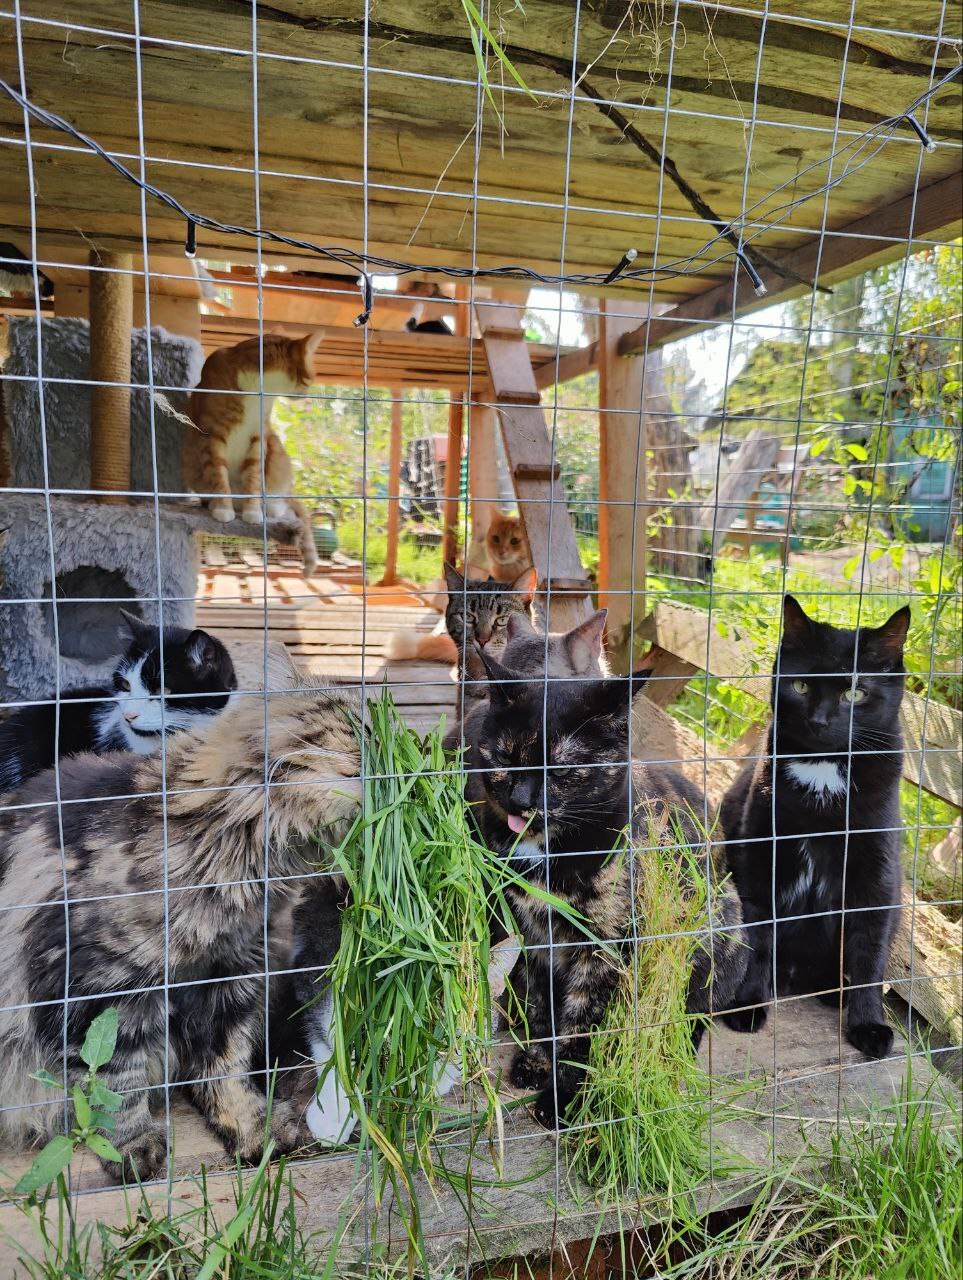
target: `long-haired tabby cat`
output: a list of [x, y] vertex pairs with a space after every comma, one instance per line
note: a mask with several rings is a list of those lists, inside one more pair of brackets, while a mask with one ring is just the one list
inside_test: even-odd
[[[108, 1004], [118, 1007], [119, 1025], [116, 1053], [101, 1075], [106, 1085], [124, 1095], [113, 1141], [124, 1157], [124, 1172], [149, 1178], [163, 1166], [167, 1133], [151, 1111], [151, 1090], [166, 1078], [183, 1082], [211, 1128], [243, 1160], [257, 1157], [264, 1139], [265, 1098], [246, 1073], [263, 1032], [265, 911], [273, 920], [297, 876], [307, 872], [318, 856], [317, 832], [340, 839], [361, 798], [359, 743], [349, 718], [359, 707], [350, 690], [298, 689], [271, 697], [266, 736], [263, 699], [243, 697], [199, 728], [171, 740], [163, 779], [160, 759], [135, 755], [73, 756], [61, 765], [61, 818], [51, 770], [6, 796], [0, 834], [0, 916], [0, 1136], [19, 1146], [62, 1128], [65, 1109], [35, 1077], [41, 1070], [61, 1076], [66, 1035], [68, 1087], [84, 1074], [79, 1052], [89, 1021]], [[293, 1107], [279, 1100], [272, 1111], [271, 1134], [281, 1152], [299, 1143], [303, 1131]], [[272, 782], [266, 807], [264, 778]]]
[[268, 334], [215, 351], [206, 359], [199, 383], [190, 400], [189, 415], [196, 427], [184, 429], [184, 476], [191, 490], [206, 495], [212, 518], [226, 522], [236, 518], [232, 494], [241, 494], [240, 520], [261, 524], [262, 448], [263, 439], [263, 477], [268, 517], [286, 519], [293, 513], [302, 528], [299, 541], [306, 573], [310, 574], [318, 564], [310, 518], [305, 506], [292, 495], [293, 469], [284, 445], [269, 425], [275, 397], [303, 393], [313, 382], [312, 359], [324, 333], [320, 330], [296, 340]]
[[521, 573], [534, 563], [522, 516], [511, 516], [497, 510], [491, 518], [486, 535], [485, 544], [490, 573], [499, 582], [511, 582], [517, 579]]
[[0, 792], [17, 787], [42, 770], [53, 767], [56, 759], [83, 752], [131, 751], [148, 755], [160, 749], [163, 733], [171, 734], [195, 726], [201, 719], [223, 710], [237, 684], [233, 662], [223, 643], [203, 630], [166, 627], [161, 638], [160, 629], [121, 609], [128, 646], [114, 669], [110, 688], [88, 686], [62, 691], [59, 713], [59, 745], [57, 741], [57, 709], [53, 702], [23, 707], [0, 724]]
[[[694, 819], [704, 812], [704, 798], [694, 785], [669, 766], [629, 762], [629, 692], [641, 678], [520, 682], [518, 673], [478, 651], [491, 680], [489, 700], [468, 736], [466, 793], [487, 846], [511, 859], [522, 876], [571, 902], [597, 938], [623, 946], [635, 927], [645, 931], [634, 915], [631, 861], [610, 852], [630, 822], [638, 857], [643, 857], [652, 806], [664, 808], [693, 849], [706, 845]], [[619, 968], [572, 927], [530, 896], [509, 888], [510, 903], [526, 945], [525, 1012], [533, 1044], [516, 1055], [509, 1078], [520, 1087], [539, 1089], [534, 1114], [548, 1128], [561, 1124], [582, 1083], [589, 1050], [589, 1033], [601, 1021], [619, 980]], [[715, 1007], [726, 1007], [740, 984], [746, 965], [738, 897], [726, 886], [714, 886], [710, 908], [715, 930], [695, 950], [687, 1004], [689, 1014], [706, 1015]], [[700, 1037], [702, 1021], [694, 1023], [693, 1040]], [[544, 1041], [555, 1034], [553, 1077], [551, 1044]]]
[[901, 882], [899, 789], [902, 769], [902, 743], [899, 718], [904, 682], [903, 647], [910, 621], [909, 607], [898, 610], [881, 627], [847, 630], [811, 620], [793, 596], [785, 596], [781, 645], [774, 669], [773, 714], [763, 755], [745, 766], [723, 801], [721, 815], [728, 860], [743, 902], [752, 954], [745, 980], [725, 1020], [736, 1030], [752, 1031], [763, 1025], [773, 993], [772, 973], [774, 945], [778, 991], [790, 994], [815, 993], [835, 1007], [848, 999], [846, 1038], [869, 1058], [886, 1055], [894, 1039], [883, 1013], [881, 984], [898, 915]]
[[527, 568], [516, 578], [504, 583], [495, 579], [467, 579], [449, 563], [444, 564], [444, 574], [448, 592], [445, 614], [430, 635], [406, 631], [391, 633], [386, 644], [386, 655], [389, 660], [417, 659], [461, 664], [466, 650], [473, 640], [497, 653], [502, 652], [507, 636], [507, 625], [512, 616], [526, 617], [530, 613], [536, 582], [536, 571], [531, 567]]

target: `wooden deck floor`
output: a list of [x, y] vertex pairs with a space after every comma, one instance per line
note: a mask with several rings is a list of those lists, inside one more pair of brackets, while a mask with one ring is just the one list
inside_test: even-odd
[[266, 577], [260, 568], [227, 567], [203, 571], [195, 624], [218, 636], [228, 647], [234, 659], [241, 689], [258, 689], [264, 687], [265, 647], [282, 644], [295, 665], [306, 675], [328, 675], [379, 685], [387, 679], [395, 701], [411, 726], [423, 734], [453, 712], [456, 689], [449, 666], [439, 662], [386, 661], [384, 648], [391, 632], [411, 630], [420, 634], [430, 634], [441, 614], [407, 588], [363, 588], [353, 573], [304, 579], [296, 570], [270, 569]]

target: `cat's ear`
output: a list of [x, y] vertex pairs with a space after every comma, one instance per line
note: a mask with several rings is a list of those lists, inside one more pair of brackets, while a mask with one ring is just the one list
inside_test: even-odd
[[136, 615], [120, 607], [119, 611], [120, 619], [118, 626], [119, 637], [122, 641], [129, 642], [138, 640], [153, 629]]
[[792, 595], [788, 594], [784, 597], [783, 608], [783, 628], [782, 632], [783, 642], [791, 647], [804, 645], [813, 638], [814, 622], [805, 612], [797, 600]]
[[489, 682], [489, 697], [492, 705], [508, 705], [519, 700], [523, 693], [524, 685], [517, 680], [516, 674], [487, 654], [482, 647], [473, 643], [474, 652], [484, 668]]
[[565, 645], [574, 674], [580, 675], [588, 674], [601, 657], [602, 641], [607, 614], [607, 609], [601, 609], [585, 622], [568, 632], [565, 637]]
[[880, 627], [861, 630], [861, 644], [868, 657], [875, 661], [891, 666], [898, 666], [902, 660], [904, 646], [911, 620], [911, 611], [909, 606], [905, 606], [898, 610]]
[[526, 607], [531, 606], [537, 583], [537, 571], [534, 566], [531, 566], [518, 576], [511, 586], [511, 591], [521, 596]]
[[451, 594], [460, 593], [464, 591], [465, 583], [465, 579], [454, 566], [446, 561], [443, 566], [444, 575], [448, 589]]
[[310, 371], [310, 362], [313, 358], [324, 336], [325, 331], [322, 327], [305, 336], [301, 341], [302, 350], [306, 368]]
[[189, 634], [185, 643], [185, 650], [188, 661], [195, 672], [200, 675], [205, 674], [213, 670], [217, 664], [218, 654], [218, 643], [209, 634], [202, 630], [196, 629]]
[[590, 691], [589, 695], [596, 716], [614, 719], [624, 719], [627, 724], [630, 708], [630, 701], [636, 691], [635, 683], [636, 677], [614, 677], [593, 680], [589, 687]]

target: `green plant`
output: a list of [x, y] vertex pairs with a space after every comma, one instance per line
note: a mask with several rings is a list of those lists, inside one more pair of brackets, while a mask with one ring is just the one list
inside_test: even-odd
[[[14, 1195], [34, 1196], [62, 1176], [77, 1150], [83, 1147], [101, 1158], [120, 1163], [123, 1158], [106, 1136], [115, 1130], [114, 1114], [122, 1104], [121, 1096], [108, 1088], [97, 1077], [98, 1069], [109, 1063], [116, 1044], [118, 1017], [116, 1008], [109, 1007], [96, 1017], [88, 1029], [79, 1055], [87, 1067], [84, 1078], [69, 1090], [75, 1122], [68, 1133], [51, 1138], [13, 1188]], [[65, 1095], [68, 1087], [47, 1071], [40, 1071], [33, 1078]]]
[[514, 928], [503, 891], [517, 884], [576, 924], [578, 919], [562, 901], [517, 877], [506, 861], [475, 840], [464, 801], [462, 773], [443, 750], [441, 726], [422, 740], [405, 725], [386, 690], [369, 704], [370, 733], [356, 725], [365, 765], [363, 804], [348, 834], [332, 855], [348, 886], [347, 904], [341, 915], [341, 942], [332, 970], [334, 1054], [330, 1065], [360, 1122], [363, 1138], [369, 1145], [376, 1200], [391, 1183], [404, 1216], [413, 1256], [423, 1251], [414, 1173], [449, 1178], [448, 1170], [433, 1159], [433, 1143], [446, 1107], [437, 1094], [440, 1082], [447, 1072], [473, 1085], [473, 1112], [456, 1112], [453, 1119], [483, 1134], [496, 1126], [501, 1112], [495, 1083], [488, 1072], [492, 1006], [488, 980], [489, 942], [492, 919], [501, 920], [510, 933]]
[[692, 1021], [685, 1011], [694, 947], [708, 920], [705, 857], [686, 846], [684, 833], [678, 832], [667, 842], [652, 820], [646, 840], [635, 839], [631, 855], [624, 835], [614, 857], [633, 856], [638, 940], [626, 959], [611, 961], [621, 965], [620, 982], [603, 1020], [591, 1037], [587, 1075], [566, 1145], [569, 1169], [586, 1181], [603, 1200], [614, 1201], [628, 1191], [643, 1196], [666, 1191], [673, 1196], [695, 1185], [707, 1166], [708, 1080], [697, 1062], [692, 1043]]

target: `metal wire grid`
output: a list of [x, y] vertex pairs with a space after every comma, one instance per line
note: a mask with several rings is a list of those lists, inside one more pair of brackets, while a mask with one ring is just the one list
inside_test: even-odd
[[[735, 290], [733, 292], [732, 314], [728, 318], [728, 348], [724, 363], [726, 375], [722, 394], [723, 422], [720, 425], [720, 445], [725, 424], [725, 400], [731, 383], [730, 375], [734, 361], [735, 339], [741, 328], [764, 329], [769, 324], [775, 333], [802, 335], [805, 341], [802, 362], [801, 391], [795, 413], [791, 402], [787, 403], [785, 415], [776, 415], [772, 411], [782, 405], [769, 405], [766, 413], [753, 417], [759, 423], [776, 427], [776, 433], [783, 439], [791, 441], [796, 447], [807, 440], [805, 429], [826, 424], [820, 417], [806, 418], [803, 413], [805, 374], [811, 362], [822, 357], [813, 354], [813, 340], [820, 330], [815, 323], [815, 297], [811, 307], [808, 325], [787, 325], [783, 319], [761, 321], [758, 325], [753, 320], [740, 322], [735, 309]], [[46, 424], [44, 419], [44, 387], [57, 380], [45, 375], [40, 341], [41, 325], [39, 271], [44, 266], [53, 266], [57, 263], [38, 255], [36, 201], [38, 201], [33, 169], [33, 144], [30, 135], [30, 120], [27, 112], [24, 113], [24, 139], [0, 139], [5, 144], [24, 146], [29, 178], [29, 194], [31, 203], [31, 254], [30, 254], [34, 269], [35, 313], [37, 318], [38, 385], [40, 391], [41, 432], [44, 442], [44, 483], [41, 489], [12, 489], [12, 492], [35, 494], [42, 499], [47, 521], [48, 554], [50, 559], [50, 582], [56, 582], [56, 566], [54, 562], [52, 501], [67, 494], [82, 495], [85, 491], [57, 489], [49, 484], [49, 475], [46, 469]], [[155, 273], [149, 268], [150, 241], [147, 228], [146, 194], [141, 192], [141, 231], [144, 266], [145, 304], [147, 308], [149, 386], [150, 401], [152, 464], [155, 479], [153, 490], [148, 493], [128, 493], [129, 496], [149, 499], [155, 527], [155, 568], [160, 583], [161, 546], [160, 546], [160, 500], [186, 496], [158, 490], [155, 428], [154, 390], [164, 390], [153, 383], [152, 362], [150, 358], [150, 280], [159, 279], [163, 273]], [[216, 49], [219, 52], [228, 52], [250, 62], [252, 80], [253, 130], [251, 149], [253, 164], [249, 169], [241, 168], [234, 171], [249, 172], [254, 181], [255, 202], [260, 198], [261, 177], [289, 176], [303, 181], [336, 181], [308, 174], [279, 174], [261, 167], [258, 141], [258, 72], [259, 61], [287, 59], [289, 56], [257, 49], [258, 24], [257, 4], [253, 4], [251, 17], [252, 44], [250, 49]], [[146, 181], [146, 165], [180, 164], [147, 154], [143, 126], [143, 84], [142, 83], [141, 49], [147, 43], [195, 50], [208, 47], [177, 40], [169, 40], [145, 35], [142, 31], [139, 0], [133, 3], [133, 33], [87, 27], [82, 29], [116, 38], [132, 35], [136, 51], [138, 127], [139, 127], [140, 149], [137, 155], [125, 157], [138, 163], [142, 180]], [[559, 276], [563, 276], [568, 213], [575, 211], [600, 214], [607, 212], [570, 201], [568, 189], [568, 167], [571, 161], [573, 117], [580, 95], [578, 94], [578, 78], [575, 69], [578, 60], [579, 3], [576, 3], [574, 34], [572, 47], [572, 79], [568, 91], [551, 95], [568, 104], [568, 122], [563, 145], [566, 163], [565, 189], [558, 205], [548, 207], [561, 208], [563, 219]], [[372, 181], [367, 170], [367, 126], [368, 126], [367, 92], [370, 77], [380, 74], [411, 76], [412, 78], [430, 82], [434, 77], [374, 65], [369, 60], [369, 43], [366, 37], [364, 44], [364, 61], [357, 69], [363, 74], [364, 109], [362, 115], [363, 161], [363, 206], [366, 215], [372, 191], [379, 189], [402, 190], [429, 195], [433, 193], [417, 187], [404, 187]], [[899, 331], [898, 318], [906, 287], [911, 250], [920, 243], [907, 236], [906, 254], [895, 295], [897, 318], [891, 328], [868, 333], [863, 327], [851, 331], [856, 340], [864, 340], [869, 336], [889, 344], [890, 356], [885, 377], [882, 381], [882, 408], [880, 412], [880, 425], [885, 421], [889, 390], [893, 383], [893, 367], [899, 341], [907, 335]], [[478, 164], [484, 126], [484, 95], [478, 81], [445, 78], [449, 83], [462, 84], [476, 93], [475, 165], [474, 178], [468, 203], [472, 220], [471, 266], [476, 267], [477, 219], [480, 204], [496, 199], [505, 202], [505, 197], [494, 197], [478, 190]], [[370, 496], [367, 491], [367, 480], [369, 476], [369, 460], [367, 455], [367, 431], [362, 445], [364, 455], [362, 473], [365, 483], [359, 493], [345, 496], [343, 493], [317, 493], [311, 496], [319, 500], [333, 497], [355, 497], [362, 505], [362, 572], [366, 581], [368, 576], [368, 528], [374, 523], [374, 517], [369, 519], [369, 508], [380, 500]], [[40, 22], [67, 29], [78, 24], [60, 24], [21, 13], [20, 0], [14, 0], [13, 8], [0, 13], [0, 17], [12, 17], [16, 36], [21, 82], [27, 81], [22, 38], [23, 28], [27, 24]], [[264, 918], [264, 969], [253, 976], [265, 978], [265, 1013], [267, 1012], [267, 986], [270, 978], [282, 972], [297, 972], [294, 970], [271, 970], [268, 957], [267, 887], [281, 879], [309, 879], [310, 876], [280, 878], [271, 875], [266, 858], [263, 877], [265, 916]], [[554, 462], [563, 415], [581, 412], [595, 412], [595, 406], [589, 404], [574, 408], [560, 404], [559, 390], [556, 386], [551, 399], [551, 443]], [[747, 192], [752, 152], [753, 131], [758, 123], [773, 127], [786, 127], [783, 123], [769, 120], [759, 110], [755, 95], [752, 102], [752, 111], [748, 123], [744, 192]], [[663, 143], [668, 136], [669, 120], [675, 108], [668, 106], [672, 81], [671, 51], [664, 105], [661, 109], [650, 104], [627, 104], [620, 101], [620, 107], [635, 105], [638, 110], [661, 116]], [[258, 277], [251, 286], [258, 292], [258, 335], [262, 338], [270, 322], [264, 321], [263, 300], [265, 292], [269, 289], [284, 289], [286, 286], [262, 280], [260, 240], [256, 242], [258, 256]], [[371, 677], [366, 642], [370, 603], [363, 593], [360, 613], [362, 641], [360, 680], [363, 693]], [[269, 684], [268, 647], [270, 642], [268, 614], [271, 600], [268, 593], [268, 582], [266, 574], [262, 585], [262, 603], [265, 612], [262, 626], [263, 662], [261, 662], [264, 688]], [[794, 1076], [796, 1081], [835, 1072], [837, 1080], [837, 1109], [842, 1099], [842, 1079], [852, 1069], [858, 1070], [858, 1065], [839, 1062], [830, 1067], [822, 1067], [808, 1075]], [[793, 509], [819, 511], [821, 509], [832, 509], [833, 503], [802, 502], [791, 490], [786, 509], [786, 538], [791, 538]], [[848, 23], [811, 20], [812, 25], [832, 28], [844, 34], [847, 45], [855, 31], [865, 29], [855, 22], [857, 7], [854, 0], [850, 7]], [[659, 198], [654, 211], [638, 211], [637, 217], [655, 220], [656, 255], [659, 235], [664, 220], [669, 219], [662, 209], [662, 182], [664, 173], [660, 171]], [[917, 802], [917, 816], [913, 851], [913, 888], [915, 901], [917, 867], [920, 855], [920, 833], [928, 828], [922, 820], [921, 793]], [[697, 763], [690, 759], [681, 759], [677, 763], [688, 766], [694, 763], [701, 765], [704, 783], [709, 783], [709, 765], [716, 760], [726, 760], [730, 757], [721, 752], [718, 755], [708, 745]], [[816, 237], [821, 247], [826, 238], [838, 234], [824, 226], [831, 186], [827, 183], [821, 219], [814, 226], [803, 229]], [[561, 319], [567, 312], [563, 280], [557, 281], [557, 299], [558, 337], [556, 339], [556, 360], [561, 356]], [[943, 35], [944, 3], [939, 29], [935, 34], [911, 33], [915, 38], [933, 41], [934, 61], [933, 62], [933, 82], [937, 79], [936, 56], [940, 49], [940, 41], [946, 39]], [[756, 90], [764, 46], [768, 18], [782, 16], [769, 9], [767, 2], [760, 18], [760, 36], [757, 64]], [[834, 118], [832, 130], [824, 130], [822, 126], [809, 126], [811, 128], [831, 133], [830, 157], [835, 154], [838, 138], [856, 136], [853, 131], [840, 129], [840, 112]], [[375, 395], [369, 395], [368, 378], [367, 379], [368, 347], [366, 330], [363, 345], [364, 376], [360, 402], [366, 412], [369, 399], [373, 400]], [[561, 1192], [563, 1157], [558, 1134], [555, 1136], [555, 1187], [557, 1200]], [[723, 593], [732, 595], [710, 578], [708, 583], [708, 612], [711, 620], [717, 602]], [[272, 790], [285, 784], [269, 780], [266, 760], [263, 788], [265, 813], [269, 815]], [[767, 229], [770, 223], [746, 218], [739, 221], [748, 238], [759, 231]], [[630, 941], [656, 943], [661, 935], [646, 934], [634, 919]], [[165, 1116], [170, 1135], [170, 1089], [172, 1084], [169, 1070], [164, 1081]], [[80, 899], [70, 899], [64, 865], [64, 905], [69, 940], [69, 907]], [[872, 498], [866, 512], [863, 557], [869, 549]], [[63, 825], [62, 825], [64, 803], [57, 794], [56, 809], [59, 825], [62, 857], [65, 849], [63, 849]], [[709, 697], [705, 698], [702, 722], [703, 737], [709, 742]], [[549, 525], [554, 520], [568, 518], [565, 512], [557, 512], [554, 498], [549, 499]], [[679, 22], [681, 12], [691, 6], [692, 0], [675, 0], [674, 21]], [[872, 475], [898, 464], [875, 458], [872, 463]], [[290, 54], [290, 59], [311, 63], [319, 67], [349, 64], [324, 62], [322, 59], [298, 58]], [[163, 989], [166, 1002], [173, 987], [191, 984], [171, 983], [170, 974], [165, 971]], [[774, 1039], [773, 1078], [777, 1087], [780, 1079], [776, 1041]], [[467, 402], [471, 402], [472, 384], [477, 372], [472, 367], [473, 349], [469, 353], [469, 396]], [[135, 994], [137, 990], [151, 990], [151, 988], [139, 988], [132, 991], [103, 992], [106, 999]], [[606, 410], [615, 413], [634, 415], [646, 408], [644, 398], [637, 410], [630, 407], [621, 410]], [[934, 658], [937, 644], [936, 626], [932, 627], [931, 650], [931, 672], [934, 670]], [[522, 207], [540, 207], [546, 203], [532, 200], [508, 200]], [[51, 600], [55, 639], [57, 637], [58, 598]], [[655, 277], [648, 279], [648, 299], [650, 308], [654, 305]], [[631, 619], [633, 628], [638, 620], [635, 614], [636, 596], [630, 591]], [[732, 682], [745, 678], [740, 672], [716, 673]], [[795, 998], [781, 998], [774, 1006], [774, 1016], [777, 1016], [780, 1004], [785, 1008]], [[861, 579], [858, 587], [858, 605], [861, 614], [865, 589]], [[172, 600], [159, 597], [155, 601], [162, 618], [165, 604], [170, 604]], [[841, 61], [840, 102], [842, 101], [842, 88], [846, 71], [846, 57]], [[464, 541], [468, 544], [469, 525], [467, 508], [464, 513]], [[266, 564], [268, 550], [266, 530], [262, 532], [262, 550]], [[335, 1155], [324, 1157], [325, 1160], [353, 1161], [353, 1157]], [[178, 892], [170, 888], [165, 865], [165, 903], [171, 892]], [[366, 253], [368, 236], [366, 217], [361, 236]], [[918, 145], [914, 140], [905, 136], [893, 140], [901, 144]], [[242, 696], [263, 696], [257, 689], [241, 690]], [[829, 330], [832, 334], [851, 332], [835, 326], [835, 316]], [[465, 305], [471, 308], [474, 303], [474, 282], [469, 283], [472, 290]], [[55, 706], [60, 709], [59, 677], [54, 693]], [[467, 415], [466, 435], [471, 444], [471, 412]], [[945, 558], [949, 543], [949, 531], [943, 541], [941, 556]], [[47, 143], [43, 147], [54, 150], [69, 150], [73, 148]], [[932, 340], [950, 345], [954, 336], [942, 336]], [[9, 600], [4, 603], [39, 604], [38, 600]], [[724, 117], [724, 112], [704, 113], [708, 120]], [[739, 9], [737, 6], [722, 6], [732, 12], [756, 12], [751, 10]], [[707, 644], [705, 668], [711, 670], [711, 655]], [[606, 316], [619, 315], [617, 307], [606, 307]], [[268, 699], [264, 697], [265, 733], [269, 708]], [[550, 1044], [554, 1064], [557, 1044], [554, 1035]], [[837, 593], [850, 599], [853, 593], [842, 587]], [[956, 451], [954, 474], [959, 470], [959, 443]], [[438, 192], [436, 187], [435, 194], [464, 196], [464, 192]], [[637, 552], [636, 546], [632, 544], [633, 577]], [[401, 495], [389, 494], [383, 501], [397, 501]], [[776, 1130], [775, 1097], [773, 1102], [773, 1134]], [[546, 565], [550, 585], [552, 577], [552, 564]], [[168, 793], [165, 780], [161, 796], [166, 801]], [[783, 587], [787, 581], [787, 568], [783, 566]], [[392, 680], [394, 687], [406, 684], [403, 680]], [[850, 746], [849, 760], [859, 753]], [[64, 1009], [72, 998], [65, 991]], [[839, 1048], [842, 1047], [842, 1028], [839, 1024]], [[917, 978], [913, 972], [910, 975], [910, 989]], [[255, 392], [261, 398], [263, 427], [263, 391]], [[509, 86], [505, 87], [508, 95], [518, 91]], [[69, 103], [64, 104], [64, 114], [69, 116]], [[672, 215], [673, 220], [696, 220]], [[82, 1188], [74, 1188], [76, 1194], [86, 1194]], [[914, 197], [919, 188], [919, 167]], [[66, 1024], [65, 1025], [64, 1053], [66, 1062]], [[378, 400], [386, 399], [380, 391], [376, 393]], [[172, 1162], [170, 1162], [169, 1186], [172, 1177]], [[676, 413], [675, 418], [684, 419], [686, 415]], [[262, 499], [264, 497], [264, 478], [262, 473]], [[256, 222], [260, 225], [260, 214], [256, 211]], [[368, 19], [368, 10], [365, 10], [365, 27]], [[960, 905], [956, 899], [947, 905]], [[922, 111], [927, 111], [927, 103], [923, 102]], [[708, 687], [708, 676], [701, 682]], [[638, 1011], [639, 1018], [644, 1018], [644, 1011]], [[844, 839], [848, 839], [848, 831], [842, 832]], [[413, 682], [424, 688], [425, 682]], [[373, 1223], [369, 1205], [369, 1223]], [[484, 402], [476, 402], [478, 407], [484, 407]], [[915, 927], [915, 910], [911, 927]], [[775, 896], [773, 897], [773, 912], [775, 914]], [[69, 989], [69, 967], [66, 982]], [[585, 304], [580, 304], [580, 310], [585, 311]], [[613, 505], [626, 505], [613, 500]], [[633, 743], [640, 750], [643, 744]], [[165, 861], [168, 847], [165, 840]], [[641, 466], [641, 454], [636, 465]], [[549, 766], [545, 766], [546, 781]], [[564, 455], [560, 454], [559, 461], [564, 461]], [[826, 592], [827, 597], [833, 594], [831, 590]], [[168, 912], [165, 910], [165, 929]], [[4, 805], [4, 809], [18, 806]], [[922, 164], [922, 151], [920, 152], [920, 165]], [[901, 597], [906, 594], [905, 590], [900, 592]], [[369, 1239], [369, 1247], [375, 1242]], [[545, 695], [547, 705], [547, 683]], [[912, 1007], [909, 1015], [912, 1021]], [[618, 590], [609, 594], [619, 594]], [[707, 810], [707, 820], [711, 816]], [[958, 976], [956, 972], [948, 976]], [[928, 710], [928, 697], [925, 704]], [[207, 886], [194, 886], [195, 889]], [[638, 753], [631, 750], [630, 755]], [[224, 979], [231, 982], [234, 978]], [[261, 357], [263, 362], [263, 344]], [[924, 741], [925, 741], [925, 723], [924, 723]], [[506, 1140], [512, 1141], [511, 1135]], [[795, 225], [793, 231], [799, 230]]]

